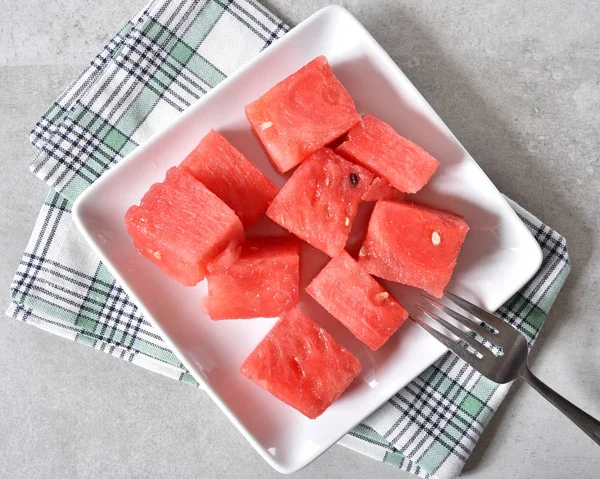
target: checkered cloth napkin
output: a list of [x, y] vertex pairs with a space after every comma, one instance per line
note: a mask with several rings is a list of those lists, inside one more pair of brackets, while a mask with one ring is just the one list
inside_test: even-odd
[[[39, 152], [30, 165], [33, 172], [51, 186], [11, 287], [13, 301], [8, 311], [10, 316], [193, 386], [197, 384], [78, 234], [71, 218], [71, 205], [77, 196], [114, 164], [152, 134], [162, 129], [189, 105], [289, 30], [287, 25], [254, 0], [154, 0], [133, 17], [39, 120], [30, 137]], [[482, 432], [510, 386], [500, 386], [484, 378], [456, 356], [448, 353], [341, 440], [342, 445], [423, 477], [451, 478], [458, 475]], [[513, 207], [541, 245], [545, 259], [539, 272], [525, 287], [498, 310], [497, 315], [519, 329], [532, 345], [569, 271], [569, 261], [564, 238], [511, 201]]]

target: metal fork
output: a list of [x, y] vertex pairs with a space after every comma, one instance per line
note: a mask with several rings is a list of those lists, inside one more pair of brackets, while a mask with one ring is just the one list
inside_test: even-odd
[[[526, 339], [519, 331], [495, 316], [467, 301], [449, 292], [445, 292], [444, 297], [481, 322], [477, 323], [455, 310], [428, 296], [421, 294], [421, 298], [436, 310], [445, 314], [467, 328], [469, 332], [464, 331], [434, 312], [420, 305], [415, 306], [421, 311], [448, 330], [462, 342], [456, 341], [443, 334], [419, 318], [413, 316], [409, 317], [483, 375], [495, 382], [503, 384], [521, 377], [558, 409], [600, 446], [600, 422], [557, 393], [532, 374], [527, 365], [528, 349]], [[491, 349], [473, 337], [472, 331], [501, 350], [501, 355], [494, 354]]]

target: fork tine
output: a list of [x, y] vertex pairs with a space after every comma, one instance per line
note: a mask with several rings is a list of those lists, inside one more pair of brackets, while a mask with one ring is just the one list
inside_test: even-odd
[[429, 317], [440, 324], [458, 337], [473, 349], [487, 359], [492, 359], [495, 357], [491, 351], [484, 345], [463, 331], [436, 314], [429, 311], [419, 305], [416, 305], [417, 308]]
[[483, 321], [498, 331], [499, 335], [503, 333], [513, 335], [517, 330], [492, 314], [465, 300], [445, 290], [444, 295], [454, 303]]
[[423, 294], [419, 294], [421, 298], [426, 301], [439, 310], [450, 316], [461, 324], [474, 331], [484, 338], [493, 343], [497, 343], [497, 335], [482, 326], [478, 323], [469, 319], [439, 302]]
[[409, 315], [409, 318], [442, 343], [450, 350], [466, 362], [473, 365], [477, 369], [479, 370], [476, 365], [480, 365], [480, 358], [470, 352], [459, 344], [430, 326], [424, 321]]

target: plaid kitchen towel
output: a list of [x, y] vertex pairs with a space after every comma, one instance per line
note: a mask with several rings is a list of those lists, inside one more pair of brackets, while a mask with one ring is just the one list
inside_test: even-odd
[[[75, 198], [110, 167], [155, 132], [163, 128], [195, 100], [288, 31], [288, 27], [254, 0], [154, 0], [126, 24], [74, 83], [54, 103], [35, 126], [30, 139], [39, 151], [31, 165], [32, 171], [51, 186], [11, 287], [13, 301], [8, 311], [10, 316], [186, 383], [196, 383], [77, 233], [71, 218], [71, 206]], [[458, 475], [484, 428], [510, 387], [491, 383], [450, 352], [340, 441], [345, 446], [423, 477], [449, 478]], [[544, 262], [536, 276], [497, 312], [498, 316], [521, 330], [532, 345], [570, 269], [565, 239], [511, 201], [512, 206], [543, 248]]]

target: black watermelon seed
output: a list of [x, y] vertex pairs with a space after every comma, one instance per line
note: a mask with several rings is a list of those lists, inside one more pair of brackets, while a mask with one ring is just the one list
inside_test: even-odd
[[352, 172], [350, 175], [350, 180], [353, 186], [356, 186], [358, 183], [358, 177], [356, 173]]

